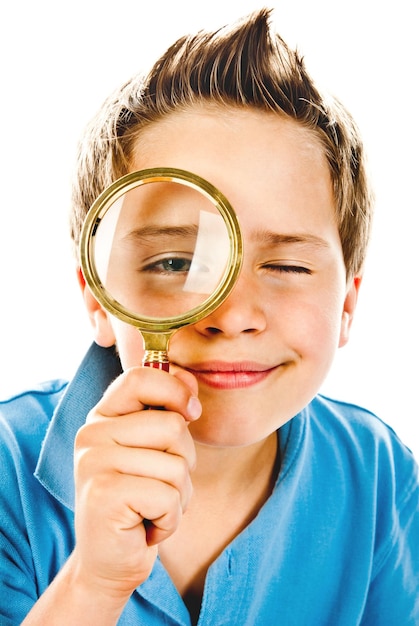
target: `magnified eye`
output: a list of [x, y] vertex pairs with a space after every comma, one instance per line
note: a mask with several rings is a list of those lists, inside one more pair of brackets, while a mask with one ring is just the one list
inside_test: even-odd
[[172, 319], [179, 317], [195, 322], [196, 315], [212, 310], [229, 294], [240, 268], [242, 252], [241, 234], [233, 209], [219, 191], [208, 182], [191, 173], [165, 168], [156, 168], [132, 173], [115, 182], [95, 202], [83, 228], [82, 241], [80, 246], [82, 263], [89, 285], [107, 310], [137, 327], [159, 333], [167, 326], [170, 331], [178, 329], [178, 322]]
[[178, 258], [173, 258], [162, 262], [162, 266], [166, 271], [181, 272], [189, 271], [190, 266], [191, 264], [189, 260]]
[[162, 274], [188, 273], [190, 269], [191, 265], [191, 259], [183, 257], [170, 256], [165, 258], [154, 261], [146, 265], [141, 271], [144, 272]]

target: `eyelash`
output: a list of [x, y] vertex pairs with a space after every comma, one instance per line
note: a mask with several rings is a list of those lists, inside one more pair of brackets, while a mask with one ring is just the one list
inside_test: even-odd
[[292, 274], [302, 274], [311, 275], [313, 271], [303, 266], [285, 265], [275, 264], [268, 264], [263, 267], [266, 269], [285, 273]]

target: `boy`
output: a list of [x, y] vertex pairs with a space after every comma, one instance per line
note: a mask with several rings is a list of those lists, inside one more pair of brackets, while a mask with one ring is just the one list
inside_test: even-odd
[[371, 196], [366, 178], [362, 146], [350, 115], [336, 101], [326, 101], [317, 91], [300, 60], [269, 27], [269, 11], [262, 10], [232, 28], [181, 39], [157, 62], [146, 81], [135, 78], [106, 102], [81, 144], [73, 202], [72, 232], [76, 246], [85, 213], [100, 192], [123, 173], [159, 166], [187, 169], [210, 181], [228, 197], [237, 212], [244, 238], [244, 263], [237, 285], [224, 303], [205, 319], [174, 334], [170, 346], [171, 373], [140, 367], [143, 348], [138, 331], [108, 315], [90, 292], [79, 269], [79, 280], [96, 339], [71, 384], [55, 381], [3, 404], [1, 519], [1, 623], [5, 625], [146, 624], [328, 625], [332, 626], [419, 624], [419, 486], [414, 458], [386, 425], [363, 409], [324, 398], [317, 393], [337, 350], [347, 342], [358, 294], [371, 220]]

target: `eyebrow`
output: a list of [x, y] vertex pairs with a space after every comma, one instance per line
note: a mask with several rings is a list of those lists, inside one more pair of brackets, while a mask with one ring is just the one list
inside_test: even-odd
[[278, 233], [273, 231], [265, 230], [260, 230], [255, 233], [253, 237], [255, 242], [267, 245], [274, 246], [298, 244], [313, 246], [319, 248], [329, 248], [330, 246], [326, 240], [318, 236], [309, 233], [297, 234]]
[[[165, 226], [157, 224], [152, 224], [138, 228], [135, 228], [127, 233], [122, 240], [137, 240], [150, 241], [164, 238], [168, 239], [176, 237], [191, 238], [196, 239], [198, 231], [198, 226], [193, 224], [169, 226]], [[293, 234], [280, 233], [264, 229], [256, 232], [252, 237], [255, 242], [273, 247], [284, 245], [303, 245], [310, 246], [321, 249], [326, 249], [330, 247], [329, 243], [324, 239], [311, 233]]]
[[196, 239], [198, 231], [198, 226], [194, 224], [170, 226], [163, 226], [156, 224], [152, 224], [138, 228], [135, 228], [127, 233], [123, 238], [123, 240], [144, 240], [148, 241], [154, 239], [180, 237]]

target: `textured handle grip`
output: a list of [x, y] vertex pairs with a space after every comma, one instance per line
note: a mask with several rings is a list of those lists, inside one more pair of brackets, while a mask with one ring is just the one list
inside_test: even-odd
[[155, 362], [157, 361], [150, 362], [148, 361], [143, 363], [144, 367], [150, 367], [164, 371], [169, 372], [169, 362]]

